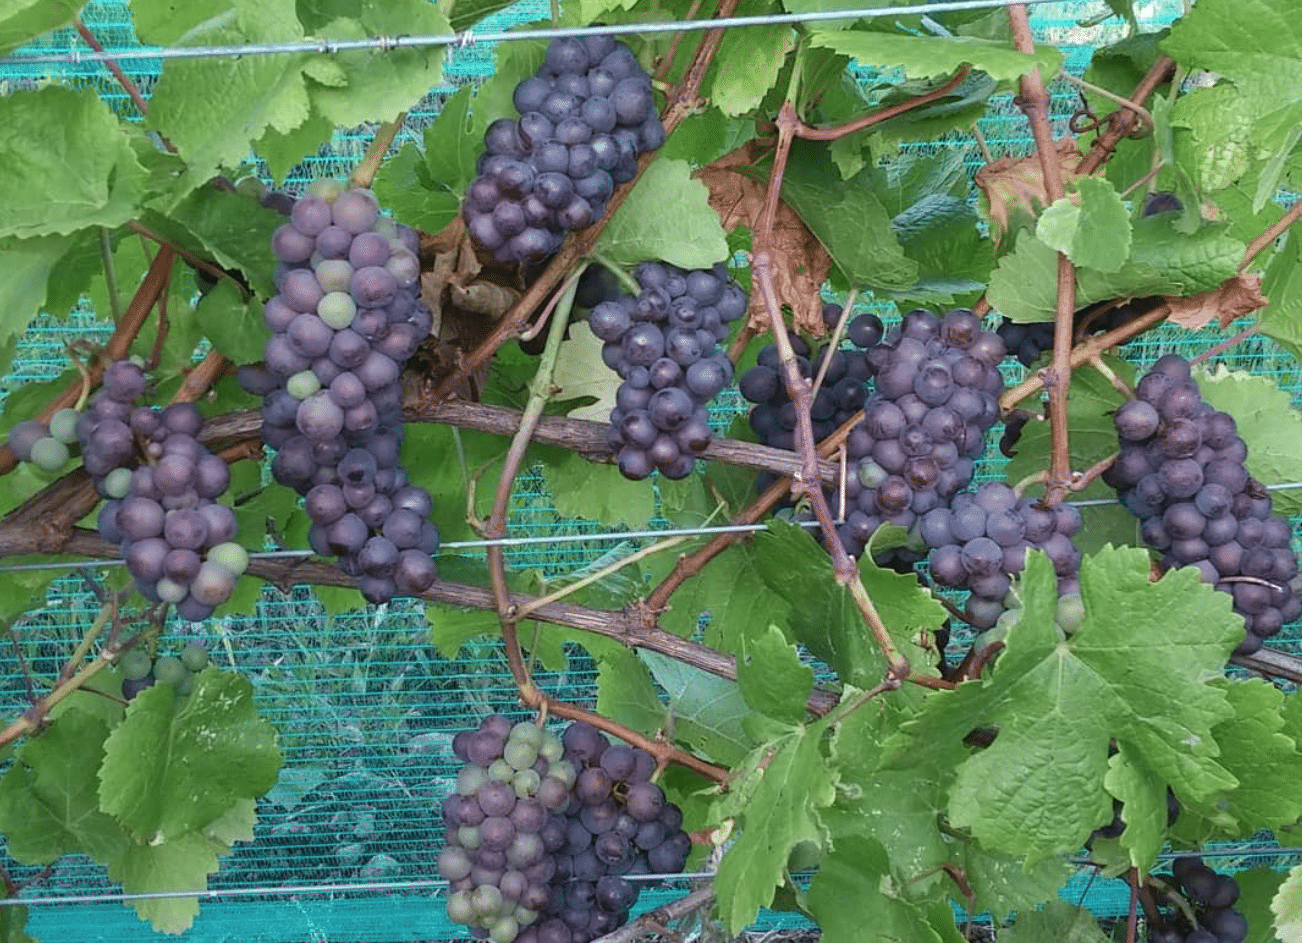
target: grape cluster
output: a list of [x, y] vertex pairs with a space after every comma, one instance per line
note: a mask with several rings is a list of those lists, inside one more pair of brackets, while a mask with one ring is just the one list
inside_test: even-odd
[[178, 695], [187, 696], [193, 688], [195, 675], [209, 665], [209, 653], [201, 643], [193, 642], [184, 647], [178, 656], [167, 655], [151, 658], [147, 650], [139, 647], [131, 648], [116, 662], [123, 677], [122, 692], [124, 699], [129, 701], [142, 691], [158, 683], [168, 684], [176, 688]]
[[657, 469], [668, 478], [681, 479], [693, 471], [696, 457], [713, 440], [706, 404], [733, 380], [733, 367], [726, 353], [716, 345], [727, 337], [729, 323], [742, 316], [748, 305], [747, 295], [728, 274], [722, 262], [711, 270], [683, 270], [662, 261], [639, 264], [634, 273], [642, 292], [598, 304], [588, 317], [592, 333], [603, 342], [602, 360], [622, 378], [610, 417], [607, 441], [625, 477], [640, 481]]
[[965, 619], [976, 628], [991, 629], [1009, 607], [1006, 598], [1012, 586], [1012, 577], [1024, 570], [1027, 550], [1044, 550], [1058, 574], [1060, 604], [1073, 600], [1079, 604], [1078, 572], [1081, 554], [1071, 539], [1081, 526], [1080, 513], [1072, 506], [1063, 504], [1043, 509], [1034, 497], [1019, 496], [1003, 482], [988, 482], [974, 492], [962, 492], [953, 496], [949, 506], [938, 506], [924, 513], [915, 524], [917, 536], [932, 549], [927, 564], [933, 578], [939, 585], [971, 591], [964, 610]]
[[345, 574], [358, 577], [361, 594], [373, 604], [425, 591], [436, 577], [432, 555], [439, 547], [438, 531], [428, 519], [432, 503], [426, 491], [410, 484], [398, 461], [402, 442], [402, 370], [432, 328], [433, 316], [420, 297], [416, 233], [381, 217], [373, 194], [359, 189], [344, 191], [333, 181], [314, 184], [307, 195], [295, 202], [288, 221], [273, 235], [273, 250], [282, 264], [277, 276], [278, 294], [265, 304], [264, 319], [272, 334], [264, 346], [264, 367], [242, 370], [240, 380], [247, 390], [263, 396], [262, 440], [276, 451], [271, 470], [277, 481], [304, 494], [311, 548], [320, 555], [336, 555]]
[[80, 413], [74, 408], [64, 408], [55, 412], [47, 423], [37, 419], [27, 420], [17, 423], [9, 432], [6, 444], [19, 462], [28, 462], [45, 472], [56, 473], [68, 465], [72, 457], [71, 446], [77, 444], [76, 426]]
[[[982, 330], [980, 319], [970, 311], [957, 309], [940, 318], [926, 309], [908, 312], [883, 343], [867, 354], [875, 369], [876, 390], [864, 404], [864, 418], [849, 434], [846, 444], [849, 472], [844, 482], [845, 521], [838, 530], [843, 545], [851, 556], [859, 556], [877, 527], [887, 522], [910, 530], [918, 519], [933, 509], [946, 506], [974, 477], [974, 460], [984, 454], [986, 433], [996, 421], [1003, 381], [998, 368], [1006, 349], [998, 335]], [[843, 495], [835, 491], [828, 497], [832, 507], [840, 508]]]
[[665, 141], [665, 131], [656, 110], [650, 78], [627, 45], [607, 36], [556, 39], [549, 45], [543, 66], [514, 89], [514, 104], [520, 118], [495, 120], [485, 131], [484, 151], [463, 202], [463, 216], [472, 239], [500, 262], [535, 262], [555, 253], [567, 232], [585, 229], [602, 216], [615, 187], [636, 177], [638, 153], [657, 149]]
[[[1005, 343], [1009, 353], [1025, 366], [1030, 367], [1045, 353], [1052, 350], [1055, 333], [1055, 322], [1015, 323], [1005, 318], [996, 330]], [[1125, 325], [1150, 310], [1144, 299], [1129, 304], [1115, 305], [1110, 302], [1085, 307], [1074, 314], [1074, 333], [1103, 333]]]
[[112, 363], [105, 372], [100, 390], [74, 424], [84, 466], [105, 501], [97, 517], [98, 532], [105, 540], [118, 545], [141, 594], [151, 601], [175, 604], [177, 614], [190, 621], [203, 621], [234, 592], [236, 579], [248, 566], [248, 552], [236, 542], [237, 522], [233, 509], [217, 500], [230, 486], [229, 466], [196, 440], [204, 419], [193, 403], [174, 403], [161, 410], [136, 404], [144, 392], [147, 380], [139, 364], [125, 360]]
[[501, 715], [491, 715], [475, 731], [464, 731], [454, 738], [453, 751], [466, 764], [459, 773], [456, 792], [443, 801], [442, 812], [447, 838], [439, 859], [440, 874], [452, 885], [447, 907], [451, 920], [469, 926], [474, 937], [507, 943], [585, 943], [626, 923], [639, 892], [625, 875], [681, 872], [691, 846], [679, 811], [650, 780], [655, 763], [645, 751], [608, 743], [600, 732], [585, 723], [573, 723], [560, 738], [528, 722], [513, 724]]
[[1122, 405], [1113, 416], [1121, 445], [1116, 460], [1103, 479], [1117, 490], [1122, 502], [1141, 522], [1141, 537], [1147, 545], [1162, 552], [1166, 567], [1195, 566], [1205, 581], [1232, 595], [1235, 611], [1244, 617], [1247, 634], [1236, 652], [1248, 655], [1302, 612], [1302, 600], [1291, 586], [1299, 567], [1291, 548], [1291, 529], [1285, 519], [1273, 513], [1270, 495], [1245, 469], [1247, 448], [1232, 417], [1205, 404], [1186, 360], [1176, 355], [1165, 355], [1137, 385], [1136, 398]]
[[[866, 381], [876, 373], [868, 352], [881, 342], [884, 331], [881, 320], [872, 314], [861, 314], [849, 321], [845, 335], [854, 347], [831, 350], [826, 344], [812, 350], [804, 340], [793, 334], [790, 338], [801, 375], [813, 381], [827, 362], [822, 382], [815, 394], [811, 406], [811, 419], [815, 441], [823, 439], [862, 408], [866, 395]], [[791, 451], [795, 450], [796, 413], [783, 381], [778, 351], [775, 345], [768, 344], [759, 351], [756, 365], [740, 377], [739, 386], [742, 396], [754, 405], [748, 422], [762, 444]], [[840, 305], [824, 303], [824, 322], [834, 327], [843, 313]]]
[[1190, 925], [1187, 910], [1176, 907], [1171, 908], [1167, 925], [1150, 928], [1149, 943], [1243, 943], [1247, 935], [1248, 923], [1243, 913], [1233, 907], [1240, 895], [1239, 885], [1232, 876], [1217, 873], [1196, 856], [1177, 858], [1173, 865], [1173, 876], [1178, 891], [1189, 905], [1197, 923]]

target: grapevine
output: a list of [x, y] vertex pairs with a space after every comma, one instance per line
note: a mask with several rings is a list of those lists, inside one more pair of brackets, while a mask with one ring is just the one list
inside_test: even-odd
[[[735, 939], [766, 909], [796, 908], [828, 942], [967, 939], [1230, 943], [1298, 934], [1302, 781], [1297, 517], [1302, 423], [1292, 392], [1299, 365], [1297, 62], [1289, 0], [1196, 0], [1161, 22], [1124, 2], [1073, 14], [1087, 63], [1042, 40], [1026, 7], [829, 18], [787, 2], [757, 12], [733, 0], [673, 12], [644, 0], [553, 7], [548, 21], [494, 34], [492, 77], [464, 79], [491, 3], [245, 6], [201, 23], [151, 0], [119, 0], [162, 75], [143, 72], [66, 3], [0, 17], [8, 77], [0, 108], [15, 185], [0, 210], [6, 357], [42, 314], [94, 325], [59, 348], [63, 376], [6, 385], [0, 458], [7, 723], [0, 734], [0, 924], [16, 939], [40, 939], [68, 854], [94, 861], [121, 900], [161, 932], [187, 931], [204, 900], [256, 880], [269, 897], [328, 880], [347, 896], [438, 883], [421, 935], [512, 943], [628, 943], [646, 934]], [[1120, 919], [1057, 899], [1074, 868], [1129, 900]], [[290, 630], [276, 607], [307, 585], [315, 607]], [[92, 53], [25, 46], [65, 24]], [[73, 74], [85, 58], [104, 62], [113, 92]], [[250, 643], [249, 617], [274, 621], [271, 648]], [[68, 629], [70, 584], [94, 613]], [[990, 130], [997, 115], [1029, 143], [1021, 152]], [[648, 912], [641, 888], [658, 885], [668, 901]], [[305, 764], [299, 743], [329, 744]], [[353, 782], [371, 791], [345, 809]]]

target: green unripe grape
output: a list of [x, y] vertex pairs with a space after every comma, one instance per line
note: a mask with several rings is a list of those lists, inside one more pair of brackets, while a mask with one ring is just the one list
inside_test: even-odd
[[460, 846], [465, 849], [474, 851], [479, 848], [481, 843], [481, 837], [479, 828], [475, 826], [460, 826], [457, 831], [457, 839]]
[[449, 881], [457, 881], [469, 876], [473, 868], [472, 860], [465, 850], [447, 845], [441, 850], [438, 859], [438, 869], [441, 876]]
[[1021, 619], [1023, 610], [1015, 608], [1006, 610], [1000, 615], [993, 628], [998, 630], [1001, 633], [1000, 638], [1014, 625]]
[[71, 445], [77, 441], [76, 424], [80, 414], [77, 410], [69, 407], [58, 410], [51, 418], [48, 424], [50, 436], [67, 445]]
[[132, 470], [125, 468], [116, 468], [109, 472], [103, 480], [103, 488], [108, 497], [114, 499], [121, 499], [127, 496], [130, 492], [133, 476]]
[[528, 721], [521, 721], [513, 726], [509, 735], [509, 740], [531, 746], [536, 749], [540, 748], [546, 736], [546, 732], [535, 724]]
[[321, 384], [319, 379], [313, 371], [309, 369], [295, 374], [288, 378], [285, 389], [295, 399], [304, 400], [321, 390]]
[[457, 779], [457, 794], [464, 796], [475, 796], [479, 790], [490, 778], [485, 768], [477, 766], [465, 766], [459, 771]]
[[189, 587], [166, 577], [162, 577], [156, 585], [155, 592], [162, 601], [175, 604], [185, 599], [189, 592]]
[[357, 308], [356, 303], [347, 291], [333, 291], [326, 294], [317, 304], [317, 314], [326, 325], [336, 330], [341, 330], [350, 326], [356, 316]]
[[141, 680], [148, 676], [152, 668], [153, 661], [145, 649], [137, 647], [129, 650], [120, 657], [117, 663], [120, 671], [125, 679], [135, 681]]
[[154, 667], [154, 675], [158, 682], [175, 686], [179, 686], [183, 680], [190, 677], [189, 673], [180, 659], [174, 656], [162, 656], [156, 660]]
[[219, 564], [233, 575], [238, 576], [242, 574], [247, 570], [249, 563], [249, 553], [242, 545], [234, 542], [225, 542], [216, 545], [209, 549], [205, 555], [205, 560]]
[[494, 922], [490, 929], [489, 939], [495, 943], [513, 943], [520, 930], [520, 926], [513, 916], [505, 916]]
[[525, 927], [534, 923], [538, 917], [538, 913], [522, 906], [518, 906], [512, 915], [516, 921], [521, 927]]
[[397, 240], [397, 246], [405, 248], [405, 244], [397, 239], [397, 225], [395, 221], [388, 217], [380, 216], [372, 227], [374, 231], [392, 241]]
[[344, 182], [333, 179], [319, 179], [311, 182], [306, 190], [307, 195], [318, 197], [332, 203], [346, 188]]
[[538, 751], [533, 745], [521, 742], [517, 740], [511, 740], [505, 745], [503, 759], [514, 770], [522, 770], [531, 768], [538, 757]]
[[1056, 621], [1058, 625], [1069, 636], [1079, 629], [1085, 616], [1083, 601], [1079, 593], [1071, 593], [1059, 597], [1056, 612]]
[[209, 665], [210, 659], [208, 651], [201, 643], [191, 642], [184, 647], [179, 656], [181, 661], [187, 670], [191, 672], [199, 672]]
[[178, 695], [183, 696], [187, 696], [193, 691], [195, 684], [195, 675], [187, 672], [183, 677], [176, 685]]
[[545, 732], [545, 736], [543, 741], [539, 747], [539, 755], [550, 763], [554, 763], [560, 760], [564, 753], [564, 747], [559, 738], [549, 732]]
[[518, 798], [529, 798], [537, 795], [542, 779], [534, 769], [526, 769], [517, 772], [511, 780], [511, 784]]
[[71, 456], [67, 445], [52, 437], [45, 437], [35, 442], [31, 449], [31, 463], [47, 472], [56, 472], [63, 468], [69, 461]]
[[516, 770], [505, 759], [499, 759], [490, 764], [487, 771], [489, 779], [504, 782], [509, 782], [515, 774]]
[[453, 922], [465, 925], [470, 925], [476, 921], [476, 914], [473, 906], [471, 892], [463, 890], [455, 892], [449, 896], [446, 906], [448, 917]]
[[472, 890], [472, 903], [475, 911], [480, 917], [491, 918], [500, 914], [504, 901], [501, 892], [495, 885], [481, 885]]
[[549, 765], [547, 775], [557, 779], [565, 783], [568, 788], [572, 789], [577, 781], [577, 774], [574, 769], [569, 763], [562, 761], [554, 762]]

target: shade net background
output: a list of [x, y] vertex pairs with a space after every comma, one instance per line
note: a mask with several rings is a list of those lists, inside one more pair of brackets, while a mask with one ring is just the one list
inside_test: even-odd
[[[434, 866], [442, 838], [436, 803], [454, 783], [450, 738], [489, 712], [516, 712], [514, 689], [500, 647], [490, 639], [467, 645], [455, 660], [444, 659], [431, 644], [424, 606], [400, 599], [386, 607], [328, 613], [309, 587], [283, 593], [267, 587], [254, 617], [216, 617], [203, 624], [175, 623], [159, 648], [178, 649], [191, 638], [205, 642], [218, 665], [236, 667], [252, 680], [261, 709], [279, 730], [286, 763], [280, 782], [260, 804], [256, 838], [224, 860], [188, 939], [198, 941], [428, 941], [466, 938], [443, 914], [444, 887]], [[22, 896], [32, 906], [29, 930], [42, 941], [126, 941], [162, 938], [122, 904], [121, 891], [87, 858], [66, 858]], [[560, 518], [537, 469], [519, 478], [509, 521], [508, 538], [579, 536], [581, 541], [522, 543], [507, 550], [511, 567], [540, 569], [549, 579], [575, 572], [622, 546], [595, 523]], [[81, 576], [66, 576], [53, 582], [45, 606], [15, 625], [24, 660], [38, 679], [52, 679], [99, 609]], [[105, 323], [85, 309], [43, 317], [24, 339], [3, 390], [59, 375], [66, 367], [65, 343], [106, 340]], [[1122, 38], [1121, 26], [1085, 29], [1078, 22], [1103, 12], [1103, 3], [1063, 2], [1030, 8], [1037, 38], [1063, 46], [1069, 71], [1081, 74], [1095, 45]], [[492, 72], [493, 50], [488, 43], [448, 49], [443, 84], [413, 110], [395, 146], [417, 140], [448, 94]], [[123, 115], [133, 115], [133, 105], [98, 63], [40, 67], [39, 73], [0, 62], [0, 94], [46, 82], [90, 84]], [[1302, 369], [1265, 338], [1252, 338], [1216, 360], [1273, 379], [1302, 404]], [[313, 178], [346, 176], [368, 146], [373, 127], [338, 132], [332, 144], [294, 170], [288, 186], [295, 193]], [[1032, 147], [1023, 118], [1007, 97], [980, 123], [984, 139], [996, 156], [1030, 153]], [[1123, 916], [1129, 903], [1126, 886], [1082, 871], [1061, 893], [1101, 916]], [[83, 19], [108, 50], [137, 47], [126, 2], [96, 2], [84, 9]], [[595, 703], [595, 667], [576, 649], [564, 671], [539, 674], [542, 687], [567, 701], [588, 705]], [[1166, 352], [1196, 353], [1223, 334], [1157, 330], [1130, 345], [1126, 354], [1142, 368]], [[1208, 850], [1218, 867], [1232, 869], [1288, 862], [1272, 841], [1263, 840]], [[0, 644], [0, 709], [13, 716], [26, 706], [26, 681], [12, 645]], [[547, 16], [547, 3], [527, 0], [485, 22], [482, 32]], [[1135, 4], [1143, 30], [1165, 26], [1180, 12], [1179, 0]], [[1080, 102], [1076, 87], [1060, 80], [1051, 89], [1057, 134]], [[691, 887], [691, 878], [679, 878], [643, 892], [640, 910], [674, 898]], [[57, 32], [22, 52], [58, 52], [85, 48], [72, 29]], [[124, 65], [146, 95], [159, 72], [159, 62], [139, 59]], [[788, 913], [764, 913], [754, 931], [808, 926]], [[714, 415], [722, 428], [745, 405], [736, 393], [722, 396]], [[941, 146], [959, 149], [974, 167], [981, 159], [972, 137], [955, 134]], [[1302, 655], [1302, 626], [1292, 624], [1271, 644]], [[1002, 477], [1003, 461], [993, 443], [977, 481]], [[889, 321], [899, 313], [870, 301], [865, 304]], [[1023, 371], [1014, 363], [1007, 368], [1008, 381], [1020, 380]], [[33, 872], [5, 861], [17, 879]]]

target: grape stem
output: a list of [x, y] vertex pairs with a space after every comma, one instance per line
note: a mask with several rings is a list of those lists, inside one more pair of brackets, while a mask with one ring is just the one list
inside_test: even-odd
[[1083, 175], [1095, 173], [1113, 154], [1118, 143], [1138, 130], [1141, 120], [1131, 107], [1140, 108], [1174, 72], [1175, 63], [1170, 57], [1163, 55], [1158, 57], [1127, 100], [1128, 105], [1117, 109], [1105, 118], [1106, 129], [1094, 139], [1089, 150], [1076, 170]]
[[[105, 56], [102, 62], [139, 111], [142, 117], [148, 116], [148, 104], [136, 83], [125, 73], [113, 58]], [[73, 16], [72, 24], [82, 38], [93, 50], [101, 55], [105, 55], [105, 49], [94, 34], [84, 23], [79, 14]], [[169, 152], [175, 153], [175, 148], [168, 140], [160, 135], [160, 139]]]
[[1294, 203], [1282, 217], [1269, 227], [1255, 240], [1247, 248], [1244, 258], [1239, 267], [1239, 273], [1246, 272], [1251, 265], [1266, 248], [1274, 244], [1275, 240], [1290, 228], [1302, 215], [1302, 200]]
[[1127, 399], [1134, 398], [1134, 390], [1104, 362], [1099, 354], [1089, 359], [1090, 365], [1106, 378], [1113, 387]]
[[109, 227], [100, 227], [100, 246], [110, 310], [114, 323], [118, 323], [122, 316], [122, 306], [112, 247], [111, 233]]
[[[664, 81], [668, 74], [687, 34], [681, 30], [674, 33], [669, 46], [657, 67], [654, 76], [656, 80]], [[703, 4], [703, 0], [693, 0], [683, 19], [687, 23], [695, 20]]]
[[160, 361], [163, 349], [170, 327], [167, 310], [170, 293], [172, 275], [175, 270], [175, 266], [171, 266], [166, 270], [164, 283], [160, 291], [158, 301], [157, 324], [153, 346], [144, 368], [147, 373], [156, 369]]
[[1137, 869], [1132, 866], [1127, 872], [1126, 877], [1130, 892], [1126, 928], [1126, 943], [1136, 943], [1137, 935], [1137, 912], [1138, 890], [1139, 886]]
[[711, 885], [694, 890], [680, 899], [664, 904], [617, 929], [594, 940], [593, 943], [638, 943], [648, 932], [662, 932], [667, 924], [687, 917], [694, 913], [705, 910], [712, 905], [715, 899], [715, 891]]
[[858, 296], [858, 288], [852, 288], [848, 295], [832, 334], [827, 343], [828, 356], [825, 356], [814, 379], [810, 393], [811, 401], [816, 397], [824, 381], [832, 359], [829, 352], [838, 350], [841, 342], [846, 325], [852, 314], [853, 308]]
[[[1075, 267], [1065, 254], [1058, 252], [1057, 263], [1058, 276], [1052, 364], [1042, 373], [1049, 398], [1049, 416], [1051, 435], [1051, 453], [1045, 500], [1051, 506], [1061, 501], [1070, 488], [1071, 468], [1068, 422], [1068, 395], [1072, 370], [1071, 357], [1075, 302]], [[1039, 158], [1047, 200], [1050, 204], [1065, 197], [1065, 187], [1049, 117], [1049, 96], [1038, 66], [1021, 77], [1018, 105], [1028, 120]], [[1019, 52], [1034, 55], [1035, 45], [1025, 4], [1012, 4], [1008, 9], [1014, 45]]]
[[349, 176], [349, 183], [351, 187], [370, 188], [376, 174], [406, 119], [408, 113], [404, 111], [395, 118], [380, 125], [364, 156]]

